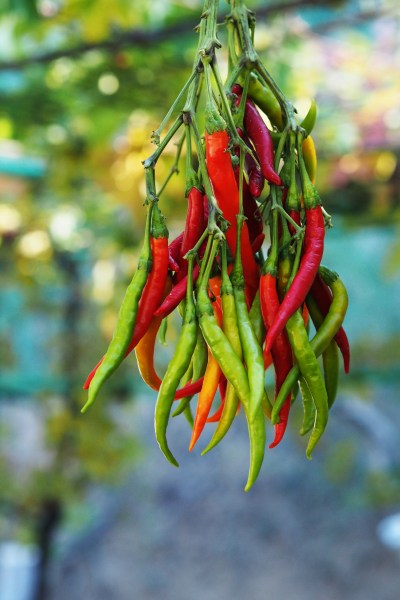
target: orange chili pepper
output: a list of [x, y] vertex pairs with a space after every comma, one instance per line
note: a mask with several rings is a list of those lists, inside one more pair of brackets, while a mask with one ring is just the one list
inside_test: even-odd
[[221, 370], [217, 360], [215, 359], [210, 350], [208, 350], [208, 362], [204, 377], [203, 385], [199, 395], [196, 411], [191, 440], [190, 439], [189, 450], [191, 451], [198, 439], [205, 425], [217, 390], [221, 375]]

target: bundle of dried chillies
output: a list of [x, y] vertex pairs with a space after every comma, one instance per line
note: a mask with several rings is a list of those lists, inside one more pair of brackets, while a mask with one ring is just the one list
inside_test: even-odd
[[[258, 476], [265, 453], [267, 420], [271, 420], [276, 430], [270, 448], [282, 442], [292, 405], [300, 390], [304, 414], [301, 435], [311, 431], [306, 451], [309, 458], [326, 427], [329, 410], [335, 400], [339, 369], [338, 349], [343, 355], [345, 373], [349, 371], [350, 347], [342, 325], [347, 307], [347, 292], [337, 274], [321, 266], [326, 228], [330, 226], [330, 218], [324, 210], [315, 186], [316, 151], [310, 134], [316, 119], [315, 101], [300, 124], [294, 110], [262, 64], [252, 44], [256, 16], [239, 0], [230, 0], [231, 12], [227, 17], [229, 72], [224, 86], [215, 53], [221, 46], [217, 36], [218, 0], [206, 0], [199, 28], [199, 45], [191, 75], [157, 131], [152, 134], [158, 149], [145, 161], [147, 223], [138, 266], [124, 298], [113, 337], [104, 356], [86, 379], [89, 396], [83, 412], [93, 403], [101, 386], [133, 349], [144, 381], [158, 393], [155, 409], [155, 433], [161, 449], [170, 463], [179, 466], [167, 443], [167, 426], [175, 399], [180, 401], [173, 415], [184, 413], [193, 427], [188, 449], [192, 450], [209, 423], [218, 423], [203, 453], [215, 447], [226, 435], [241, 407], [247, 421], [250, 445], [250, 464], [246, 490], [250, 488]], [[156, 163], [179, 129], [184, 129], [177, 152], [186, 147], [186, 185], [188, 204], [183, 232], [168, 245], [168, 233], [158, 201], [169, 180], [157, 191], [155, 183]], [[155, 371], [154, 350], [158, 331], [176, 308], [182, 317], [181, 332], [171, 360], [162, 379]], [[272, 366], [275, 380], [274, 400], [267, 398], [266, 371]], [[199, 113], [205, 114], [205, 131], [202, 137], [198, 124]], [[161, 140], [161, 134], [175, 112], [176, 119]], [[310, 317], [316, 332], [310, 340]], [[211, 415], [215, 399], [219, 404]], [[177, 108], [185, 96], [184, 107]]]

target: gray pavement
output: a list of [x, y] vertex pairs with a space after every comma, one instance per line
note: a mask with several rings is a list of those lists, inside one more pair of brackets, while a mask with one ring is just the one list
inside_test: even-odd
[[[174, 420], [169, 431], [170, 446], [182, 465], [177, 469], [166, 462], [155, 441], [153, 431], [154, 396], [138, 398], [131, 416], [132, 429], [143, 441], [145, 453], [125, 490], [116, 515], [102, 531], [53, 566], [51, 600], [83, 599], [88, 600], [241, 600], [245, 598], [252, 600], [398, 600], [400, 596], [400, 556], [383, 546], [376, 536], [377, 524], [383, 515], [396, 511], [396, 507], [372, 507], [366, 500], [368, 474], [375, 460], [370, 437], [361, 423], [354, 423], [344, 409], [333, 410], [328, 430], [311, 463], [304, 456], [305, 442], [292, 430], [279, 448], [268, 451], [260, 478], [249, 493], [242, 492], [247, 472], [248, 448], [246, 424], [240, 416], [221, 445], [204, 457], [199, 456], [208, 436], [199, 442], [200, 448], [188, 454], [189, 430], [184, 420]], [[335, 471], [332, 448], [344, 448], [341, 469]], [[357, 453], [345, 453], [353, 443]], [[338, 400], [345, 408], [347, 399]]]

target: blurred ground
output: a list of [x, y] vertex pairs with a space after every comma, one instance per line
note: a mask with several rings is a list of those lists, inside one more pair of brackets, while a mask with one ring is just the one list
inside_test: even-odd
[[[391, 422], [390, 408], [396, 401], [396, 390], [381, 389], [376, 395], [377, 405], [351, 411], [358, 401], [350, 397], [339, 398], [334, 408], [326, 435], [311, 464], [306, 459], [293, 430], [281, 446], [268, 453], [260, 478], [248, 494], [242, 491], [247, 471], [247, 435], [245, 423], [240, 418], [218, 449], [204, 457], [186, 452], [190, 432], [183, 420], [174, 422], [169, 433], [170, 444], [181, 463], [180, 469], [175, 469], [166, 462], [153, 439], [153, 398], [143, 397], [137, 401], [134, 411], [134, 427], [144, 444], [146, 452], [124, 494], [116, 517], [106, 526], [84, 540], [54, 565], [51, 580], [51, 600], [82, 598], [86, 600], [152, 600], [243, 599], [261, 600], [267, 598], [306, 600], [311, 598], [329, 600], [398, 600], [400, 585], [400, 556], [384, 547], [376, 536], [376, 526], [384, 514], [396, 511], [396, 507], [375, 509], [365, 501], [365, 473], [377, 466], [398, 459], [398, 449], [393, 444], [393, 434], [400, 425]], [[360, 478], [351, 474], [335, 484], [326, 477], [330, 446], [341, 433], [354, 437], [366, 470]], [[344, 453], [340, 472], [360, 472], [349, 451], [348, 462]], [[383, 408], [382, 430], [374, 412]]]

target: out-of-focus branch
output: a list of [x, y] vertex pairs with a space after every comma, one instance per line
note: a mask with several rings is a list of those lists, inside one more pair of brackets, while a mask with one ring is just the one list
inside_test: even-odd
[[[0, 62], [0, 71], [9, 70], [20, 70], [35, 64], [46, 64], [61, 57], [76, 57], [92, 50], [103, 50], [109, 52], [116, 52], [124, 48], [137, 46], [142, 47], [163, 41], [181, 35], [189, 33], [196, 27], [197, 21], [193, 19], [185, 19], [185, 20], [163, 28], [152, 30], [135, 29], [119, 32], [104, 40], [91, 43], [84, 43], [68, 48], [62, 48], [36, 55], [32, 55], [21, 59]], [[322, 33], [330, 29], [342, 26], [353, 26], [358, 23], [374, 19], [383, 16], [390, 16], [390, 11], [366, 11], [355, 14], [343, 16], [336, 20], [330, 20], [311, 28], [315, 33]], [[289, 0], [285, 3], [280, 2], [256, 8], [255, 11], [258, 18], [281, 12], [292, 12], [298, 9], [315, 6], [315, 0]], [[332, 0], [332, 4], [336, 3]]]

